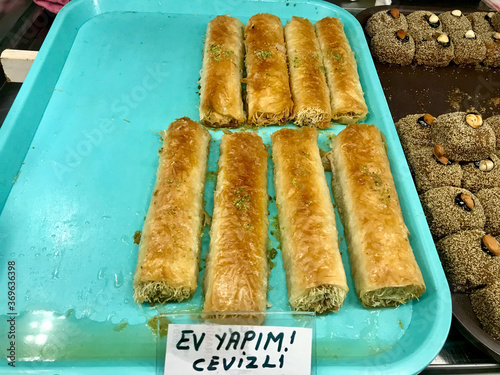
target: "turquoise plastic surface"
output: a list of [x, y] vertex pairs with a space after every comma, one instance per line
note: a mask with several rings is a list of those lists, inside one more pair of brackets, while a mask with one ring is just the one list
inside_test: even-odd
[[[8, 261], [16, 261], [17, 361], [15, 370], [54, 373], [155, 373], [155, 338], [145, 323], [159, 312], [188, 312], [200, 309], [202, 272], [196, 294], [190, 302], [153, 307], [138, 306], [133, 302], [132, 281], [138, 247], [132, 240], [133, 233], [142, 228], [155, 179], [160, 131], [176, 118], [184, 116], [198, 119], [198, 80], [201, 67], [203, 39], [207, 22], [217, 14], [230, 14], [246, 22], [254, 13], [267, 12], [280, 16], [284, 23], [294, 15], [305, 17], [314, 22], [326, 16], [340, 17], [358, 62], [358, 69], [370, 113], [366, 122], [378, 125], [387, 139], [389, 157], [405, 220], [411, 233], [410, 240], [428, 289], [419, 301], [412, 301], [398, 308], [364, 310], [357, 299], [351, 275], [345, 240], [340, 241], [350, 291], [340, 312], [316, 318], [317, 374], [344, 373], [415, 373], [423, 369], [439, 352], [447, 336], [451, 320], [451, 302], [449, 290], [360, 25], [349, 13], [331, 4], [312, 1], [285, 2], [240, 0], [208, 1], [140, 0], [74, 0], [59, 13], [0, 132], [0, 276], [5, 284]], [[289, 310], [280, 251], [270, 277], [269, 311]], [[211, 131], [212, 138], [205, 194], [207, 211], [211, 213], [221, 131]], [[319, 146], [329, 151], [328, 134], [340, 132], [342, 125], [320, 133]], [[270, 239], [274, 249], [279, 245], [272, 234], [276, 205], [270, 202]], [[270, 144], [270, 135], [277, 127], [258, 129], [266, 144]], [[269, 158], [269, 193], [273, 198], [272, 164]], [[209, 237], [205, 227], [202, 257], [207, 253]], [[7, 294], [1, 292], [0, 305], [7, 306]], [[343, 237], [343, 230], [337, 215], [338, 236]], [[5, 337], [6, 324], [0, 326], [0, 336]]]

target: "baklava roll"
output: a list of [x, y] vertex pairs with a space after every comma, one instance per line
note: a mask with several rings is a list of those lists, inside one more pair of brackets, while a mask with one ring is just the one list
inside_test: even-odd
[[330, 94], [333, 121], [339, 123], [348, 124], [357, 122], [366, 118], [368, 111], [363, 95], [354, 54], [350, 47], [348, 40], [343, 30], [343, 25], [339, 19], [331, 17], [326, 17], [319, 21], [315, 25], [317, 34], [323, 58]]
[[242, 97], [243, 62], [244, 56], [243, 33], [244, 26], [239, 19], [223, 15], [217, 17], [209, 22], [207, 28], [203, 53], [203, 64], [200, 82], [200, 122], [205, 125], [215, 127], [237, 127], [246, 121]]
[[269, 269], [267, 256], [268, 220], [267, 167], [268, 152], [261, 138], [256, 133], [241, 132], [222, 135], [216, 190], [214, 194], [214, 208], [210, 235], [211, 239], [206, 264], [204, 286], [204, 312], [265, 311], [267, 302], [267, 290]]
[[319, 45], [315, 33], [314, 28], [310, 21], [304, 18], [298, 17], [294, 17], [286, 25], [284, 29], [287, 49], [291, 88], [294, 105], [293, 114], [292, 116], [295, 124], [302, 126], [307, 125], [317, 126], [319, 128], [326, 128], [330, 126], [331, 112], [329, 93], [325, 76], [321, 68], [322, 62]]
[[268, 14], [257, 14], [250, 18], [245, 28], [246, 68], [246, 85], [248, 113], [248, 123], [259, 126], [274, 124], [284, 124], [292, 114], [293, 107], [288, 74], [286, 50], [283, 29], [280, 19], [276, 16]]
[[283, 261], [286, 275], [289, 303], [294, 310], [313, 311], [320, 314], [338, 310], [343, 303], [348, 289], [344, 270], [338, 244], [338, 234], [335, 222], [335, 214], [325, 176], [317, 141], [318, 134], [314, 128], [306, 127], [301, 129], [281, 129], [272, 135], [272, 152], [274, 167], [274, 180], [279, 220]]
[[186, 117], [174, 121], [167, 130], [162, 132], [163, 144], [159, 151], [159, 163], [156, 182], [140, 240], [137, 266], [133, 280], [134, 298], [137, 302], [157, 302], [182, 301], [192, 296], [196, 290], [199, 267], [199, 259], [204, 212], [203, 194], [209, 149], [210, 135], [208, 131], [197, 123]]
[[344, 226], [354, 281], [359, 300], [366, 307], [374, 307], [395, 306], [422, 295], [425, 291], [424, 280], [409, 243], [408, 230], [404, 222], [387, 155], [383, 135], [375, 125], [349, 125], [333, 139], [329, 156], [332, 168], [332, 188], [341, 219]]

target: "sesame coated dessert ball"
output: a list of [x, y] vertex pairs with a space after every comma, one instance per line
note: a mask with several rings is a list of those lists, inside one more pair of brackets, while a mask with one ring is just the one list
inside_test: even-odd
[[500, 188], [498, 187], [488, 189], [484, 189], [475, 194], [482, 204], [486, 219], [485, 228], [484, 230], [488, 233], [494, 236], [500, 236]]
[[436, 153], [433, 147], [425, 146], [413, 146], [408, 149], [407, 158], [410, 168], [414, 175], [415, 184], [419, 193], [423, 193], [428, 190], [439, 187], [450, 186], [460, 187], [462, 179], [462, 169], [457, 162], [451, 162], [447, 159], [437, 158]]
[[398, 64], [402, 66], [411, 64], [415, 51], [415, 43], [412, 37], [402, 30], [396, 32], [388, 30], [389, 31], [382, 31], [376, 34], [372, 39], [370, 44], [372, 52], [377, 59], [381, 62], [396, 64]]
[[411, 146], [432, 146], [431, 127], [435, 119], [431, 114], [425, 113], [420, 114], [413, 114], [405, 116], [395, 123], [395, 126], [402, 144], [404, 150]]
[[487, 284], [496, 280], [500, 271], [500, 258], [489, 250], [485, 245], [491, 246], [491, 241], [497, 242], [494, 238], [488, 235], [483, 230], [472, 230], [468, 231], [464, 231], [446, 237], [435, 244], [449, 283], [452, 290], [456, 292], [467, 292]]
[[495, 134], [496, 140], [496, 152], [497, 156], [500, 156], [500, 115], [495, 115], [497, 116], [492, 116], [486, 119], [485, 122], [486, 125], [490, 126]]
[[417, 65], [441, 67], [448, 66], [454, 57], [454, 46], [447, 34], [443, 33], [444, 34], [437, 34], [433, 36], [416, 43], [414, 59]]
[[416, 42], [420, 42], [422, 40], [432, 36], [436, 33], [441, 34], [443, 31], [441, 23], [438, 16], [432, 12], [426, 11], [415, 11], [406, 17], [408, 25], [408, 30], [409, 34], [413, 37]]
[[470, 294], [470, 299], [473, 310], [480, 322], [484, 331], [497, 340], [500, 340], [500, 281], [494, 281], [481, 289], [473, 290]]
[[468, 30], [472, 29], [471, 23], [467, 17], [459, 10], [453, 10], [440, 14], [439, 18], [442, 24], [443, 32], [450, 34], [455, 32], [459, 32], [464, 33]]
[[491, 67], [500, 67], [500, 32], [491, 32], [489, 33], [480, 34], [480, 36], [484, 42], [486, 49], [486, 58], [482, 61], [483, 65]]
[[427, 221], [434, 238], [438, 239], [460, 231], [477, 229], [484, 230], [485, 218], [483, 208], [480, 202], [472, 193], [465, 189], [456, 187], [439, 187], [430, 190], [420, 195], [420, 199], [422, 204]]
[[479, 34], [487, 33], [489, 32], [493, 32], [494, 30], [491, 24], [491, 18], [494, 14], [494, 12], [474, 12], [467, 16], [471, 24], [473, 31]]
[[[496, 187], [500, 187], [500, 160], [494, 153], [488, 158], [468, 163], [462, 165], [463, 174], [462, 181], [462, 187], [476, 193], [478, 190]], [[499, 217], [499, 223], [500, 221], [500, 215]]]
[[495, 150], [496, 138], [493, 129], [487, 124], [483, 123], [482, 117], [479, 113], [453, 112], [438, 116], [434, 122], [431, 131], [433, 142], [444, 147], [446, 157], [454, 161], [474, 161], [488, 158]]
[[453, 61], [458, 65], [479, 65], [486, 57], [486, 47], [482, 38], [478, 37], [476, 33], [472, 30], [469, 30], [465, 32], [458, 32], [451, 34], [451, 39], [454, 45], [454, 57]]
[[400, 14], [398, 8], [394, 8], [389, 10], [380, 11], [374, 14], [370, 17], [366, 23], [365, 29], [369, 36], [372, 37], [381, 31], [387, 30], [396, 31], [401, 30], [408, 31], [408, 26], [406, 18], [403, 14]]
[[492, 16], [491, 14], [491, 18], [490, 22], [494, 29], [496, 31], [500, 32], [500, 12], [495, 12]]

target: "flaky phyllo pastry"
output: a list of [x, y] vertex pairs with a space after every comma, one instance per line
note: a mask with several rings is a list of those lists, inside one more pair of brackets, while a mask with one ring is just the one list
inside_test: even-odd
[[248, 123], [259, 126], [285, 123], [292, 114], [293, 106], [288, 74], [286, 50], [283, 29], [280, 19], [276, 16], [268, 14], [257, 14], [250, 18], [245, 29], [245, 43], [246, 53], [245, 60], [247, 77], [246, 78], [246, 97], [248, 109]]
[[163, 145], [159, 152], [159, 163], [157, 171], [157, 177], [143, 229], [139, 246], [138, 262], [133, 281], [134, 297], [137, 302], [156, 302], [181, 301], [191, 297], [197, 288], [197, 280], [199, 269], [199, 256], [201, 248], [201, 234], [203, 225], [204, 209], [203, 198], [210, 138], [208, 131], [198, 124], [185, 117], [177, 120], [170, 125], [167, 131], [162, 131]]
[[357, 293], [362, 304], [367, 307], [395, 306], [422, 295], [425, 291], [425, 286], [420, 269], [416, 261], [408, 238], [409, 232], [404, 222], [387, 155], [384, 137], [375, 125], [348, 125], [334, 138], [331, 145], [333, 151], [329, 154], [332, 170], [332, 188], [341, 219], [344, 226], [353, 276]]
[[217, 17], [209, 22], [207, 28], [203, 53], [203, 64], [200, 82], [200, 122], [205, 125], [215, 127], [237, 127], [246, 121], [242, 97], [243, 62], [244, 55], [243, 34], [244, 25], [236, 18], [223, 15]]
[[338, 235], [335, 222], [335, 216], [317, 142], [318, 132], [309, 126], [302, 129], [281, 129], [272, 135], [272, 149], [274, 168], [274, 176], [283, 261], [286, 275], [289, 300], [291, 307], [296, 310], [311, 311], [322, 313], [338, 310], [343, 303], [348, 289], [338, 243]]

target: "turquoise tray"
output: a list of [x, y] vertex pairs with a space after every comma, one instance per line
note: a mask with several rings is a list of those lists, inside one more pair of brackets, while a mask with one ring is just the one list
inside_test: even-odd
[[[136, 263], [138, 246], [132, 240], [133, 233], [142, 228], [155, 178], [160, 131], [176, 118], [184, 116], [198, 119], [198, 80], [201, 67], [203, 39], [207, 22], [218, 14], [230, 14], [246, 22], [254, 13], [267, 12], [280, 16], [284, 23], [294, 15], [306, 17], [314, 22], [326, 16], [340, 17], [356, 55], [361, 80], [370, 113], [366, 122], [378, 125], [387, 138], [389, 156], [405, 220], [411, 233], [410, 240], [427, 286], [427, 291], [421, 299], [396, 308], [364, 310], [356, 298], [342, 227], [336, 216], [350, 292], [340, 312], [316, 318], [316, 352], [317, 374], [370, 372], [383, 374], [416, 373], [426, 367], [439, 352], [447, 336], [451, 319], [450, 293], [429, 231], [360, 24], [349, 13], [331, 4], [306, 0], [290, 2], [238, 0], [210, 1], [140, 0], [74, 0], [58, 15], [0, 132], [0, 275], [5, 286], [8, 260], [16, 263], [16, 370], [53, 373], [155, 373], [156, 339], [147, 323], [158, 313], [199, 311], [201, 303], [202, 271], [194, 299], [185, 303], [153, 307], [135, 305], [132, 296], [132, 278]], [[269, 311], [288, 311], [285, 277], [279, 250], [270, 276]], [[211, 131], [212, 139], [205, 195], [207, 212], [211, 213], [221, 131]], [[274, 235], [276, 209], [274, 199], [270, 204], [270, 236], [272, 248], [279, 247]], [[321, 132], [318, 143], [322, 149], [329, 150], [327, 135], [344, 129], [340, 125]], [[276, 126], [257, 130], [268, 145]], [[206, 256], [209, 237], [205, 227], [202, 257]], [[270, 160], [269, 193], [273, 198], [272, 165]], [[1, 292], [0, 305], [7, 306], [7, 293]], [[6, 337], [6, 324], [1, 324], [0, 337]]]

